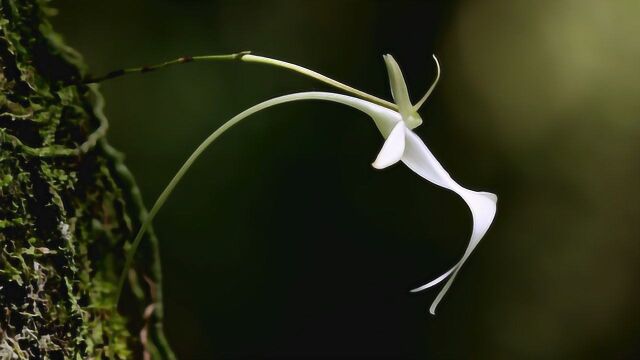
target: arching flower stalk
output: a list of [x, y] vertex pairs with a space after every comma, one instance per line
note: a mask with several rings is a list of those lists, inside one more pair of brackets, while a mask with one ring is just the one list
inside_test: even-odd
[[417, 112], [434, 90], [440, 75], [440, 67], [434, 55], [439, 74], [427, 92], [416, 104], [412, 105], [404, 79], [398, 65], [391, 55], [385, 55], [384, 59], [386, 64], [394, 103], [390, 103], [373, 96], [351, 88], [304, 68], [277, 60], [268, 59], [273, 64], [295, 70], [355, 94], [360, 98], [329, 92], [302, 92], [277, 97], [258, 104], [240, 113], [225, 123], [205, 139], [185, 162], [158, 198], [141, 227], [127, 254], [124, 271], [121, 276], [117, 297], [119, 297], [136, 250], [152, 220], [173, 190], [197, 158], [223, 133], [242, 120], [260, 111], [273, 106], [290, 102], [306, 100], [318, 100], [334, 102], [346, 105], [363, 112], [371, 117], [385, 140], [381, 150], [372, 165], [377, 169], [382, 169], [401, 161], [410, 169], [423, 178], [434, 184], [454, 192], [464, 200], [470, 209], [473, 220], [473, 227], [469, 243], [461, 259], [442, 275], [411, 292], [422, 291], [448, 279], [429, 309], [432, 314], [446, 293], [462, 266], [490, 227], [496, 212], [497, 197], [493, 193], [472, 191], [463, 187], [453, 180], [424, 143], [413, 131], [423, 120]]

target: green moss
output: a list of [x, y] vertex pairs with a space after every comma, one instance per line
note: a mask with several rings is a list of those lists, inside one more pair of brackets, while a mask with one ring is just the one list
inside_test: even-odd
[[[136, 184], [117, 153], [105, 141], [107, 122], [102, 113], [102, 100], [96, 89], [71, 84], [81, 78], [83, 67], [81, 58], [55, 34], [46, 18], [52, 12], [45, 1], [0, 0], [0, 183], [0, 334], [0, 358], [21, 359], [127, 359], [137, 357], [144, 351], [159, 359], [173, 358], [162, 332], [161, 282], [156, 240], [152, 233], [140, 255], [141, 259], [131, 279], [146, 278], [150, 285], [140, 286], [129, 292], [128, 306], [117, 311], [114, 302], [115, 284], [127, 243], [146, 214]], [[143, 329], [149, 330], [149, 339], [143, 344], [136, 335]], [[143, 314], [149, 308], [155, 309], [146, 319]]]

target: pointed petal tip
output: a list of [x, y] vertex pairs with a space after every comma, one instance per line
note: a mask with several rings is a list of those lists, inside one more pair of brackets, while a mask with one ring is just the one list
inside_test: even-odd
[[497, 195], [489, 192], [481, 192], [481, 194], [482, 194], [495, 203], [497, 203], [498, 199]]
[[373, 163], [372, 161], [371, 166], [377, 170], [382, 170], [387, 168], [395, 164], [400, 160], [396, 160], [383, 158], [378, 158]]
[[419, 292], [425, 290], [434, 286], [438, 284], [444, 280], [448, 277], [456, 270], [457, 266], [458, 265], [456, 265], [443, 274], [439, 276], [435, 279], [426, 284], [411, 290], [409, 291], [412, 293]]
[[372, 167], [378, 170], [382, 170], [389, 166], [389, 165], [384, 164], [378, 161], [374, 161], [371, 165]]
[[413, 289], [409, 291], [411, 292], [409, 293], [415, 293], [423, 291], [436, 285], [443, 280], [445, 279], [443, 278], [439, 278], [429, 283]]
[[[429, 312], [433, 315], [435, 316], [436, 314], [436, 310], [445, 293], [441, 292], [432, 303], [429, 309]], [[446, 292], [446, 289], [443, 290]]]
[[386, 140], [376, 159], [372, 164], [373, 167], [377, 169], [382, 169], [392, 165], [401, 160], [405, 147], [405, 124], [400, 120], [395, 126]]
[[384, 55], [383, 56], [383, 60], [384, 59], [387, 65], [387, 66], [391, 66], [398, 69], [399, 71], [399, 66], [397, 62], [394, 57], [390, 54], [386, 54]]

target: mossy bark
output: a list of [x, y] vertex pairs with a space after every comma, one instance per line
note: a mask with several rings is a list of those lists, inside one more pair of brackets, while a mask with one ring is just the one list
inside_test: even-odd
[[96, 88], [75, 84], [85, 75], [81, 58], [54, 33], [47, 18], [53, 11], [44, 0], [0, 0], [0, 307], [0, 359], [121, 359], [138, 358], [173, 359], [163, 334], [161, 282], [157, 243], [152, 231], [141, 248], [122, 303], [129, 305], [117, 311], [114, 303], [115, 287], [128, 243], [146, 213], [133, 178], [122, 162], [122, 158], [105, 140], [107, 122], [102, 113], [102, 99]]

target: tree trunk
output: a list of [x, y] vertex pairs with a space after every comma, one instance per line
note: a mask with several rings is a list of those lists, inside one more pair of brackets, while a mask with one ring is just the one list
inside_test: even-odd
[[75, 84], [85, 75], [81, 58], [53, 32], [47, 18], [53, 11], [44, 0], [0, 0], [0, 307], [0, 359], [118, 359], [139, 358], [174, 359], [164, 337], [162, 327], [162, 293], [157, 241], [152, 231], [141, 247], [122, 302], [128, 305], [117, 311], [114, 302], [117, 279], [123, 263], [125, 249], [146, 213], [133, 178], [122, 162], [122, 156], [107, 144], [105, 137], [107, 122], [101, 111], [104, 102], [96, 88]]

